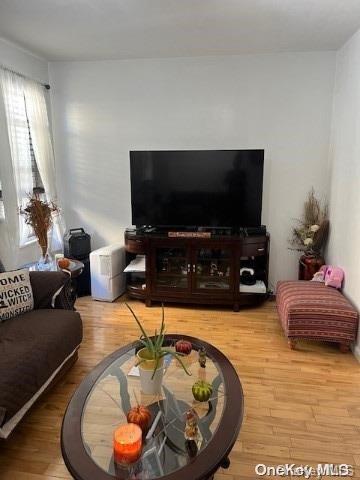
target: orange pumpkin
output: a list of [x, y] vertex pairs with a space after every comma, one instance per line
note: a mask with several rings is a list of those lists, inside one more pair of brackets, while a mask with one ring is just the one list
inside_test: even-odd
[[128, 423], [133, 423], [137, 425], [141, 428], [144, 433], [148, 430], [151, 418], [151, 413], [149, 409], [145, 406], [139, 405], [131, 408], [127, 415], [127, 419]]
[[66, 258], [60, 258], [58, 261], [58, 265], [60, 269], [64, 269], [68, 268], [70, 264], [70, 260]]

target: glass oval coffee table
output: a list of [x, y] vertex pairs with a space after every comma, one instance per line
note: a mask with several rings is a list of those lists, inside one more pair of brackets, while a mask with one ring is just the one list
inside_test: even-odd
[[[241, 384], [234, 368], [226, 356], [213, 346], [196, 338], [177, 335], [166, 335], [165, 345], [172, 346], [180, 339], [191, 341], [193, 348], [191, 354], [183, 359], [192, 375], [188, 376], [181, 367], [177, 360], [170, 356], [165, 358], [162, 392], [158, 395], [144, 395], [141, 391], [140, 380], [134, 367], [136, 351], [141, 347], [140, 342], [135, 342], [116, 351], [102, 361], [81, 383], [71, 400], [65, 414], [62, 427], [61, 444], [64, 461], [69, 471], [76, 480], [110, 480], [116, 478], [123, 480], [161, 479], [166, 480], [200, 480], [211, 479], [219, 467], [227, 468], [229, 464], [228, 456], [239, 434], [243, 416], [243, 393]], [[146, 438], [144, 436], [141, 456], [138, 461], [126, 467], [115, 463], [113, 453], [113, 437], [115, 429], [120, 425], [125, 424], [128, 411], [139, 404], [148, 406], [152, 416], [151, 426]], [[212, 384], [212, 394], [207, 402], [196, 402], [192, 393], [192, 386], [199, 379]], [[191, 408], [197, 419], [198, 428], [196, 439], [185, 439], [186, 414]], [[206, 368], [200, 368], [198, 352], [202, 346], [206, 351]]]

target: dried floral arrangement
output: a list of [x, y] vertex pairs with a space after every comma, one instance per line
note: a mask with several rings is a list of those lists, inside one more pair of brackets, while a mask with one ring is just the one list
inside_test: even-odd
[[296, 251], [302, 251], [309, 255], [320, 255], [328, 237], [329, 230], [328, 209], [328, 205], [316, 198], [314, 189], [312, 187], [304, 204], [304, 209], [302, 217], [300, 219], [296, 219], [296, 225], [292, 230], [292, 235], [290, 242]]
[[48, 232], [53, 223], [53, 213], [59, 213], [59, 208], [54, 202], [43, 200], [40, 197], [39, 193], [33, 193], [28, 196], [28, 201], [25, 207], [20, 207], [20, 214], [24, 216], [25, 220], [25, 223], [31, 226], [41, 248], [43, 257], [46, 255], [48, 247]]

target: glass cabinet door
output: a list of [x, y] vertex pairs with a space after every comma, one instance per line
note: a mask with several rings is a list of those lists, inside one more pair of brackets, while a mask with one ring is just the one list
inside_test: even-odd
[[190, 267], [187, 249], [186, 247], [178, 247], [174, 248], [164, 247], [155, 247], [155, 277], [154, 281], [156, 290], [171, 289], [179, 289], [183, 290], [189, 288], [190, 271]]
[[213, 294], [217, 291], [223, 294], [227, 291], [230, 293], [232, 288], [232, 275], [233, 277], [232, 267], [233, 263], [232, 258], [232, 250], [229, 248], [202, 248], [196, 249], [193, 266], [194, 287], [196, 291], [204, 293], [209, 289]]

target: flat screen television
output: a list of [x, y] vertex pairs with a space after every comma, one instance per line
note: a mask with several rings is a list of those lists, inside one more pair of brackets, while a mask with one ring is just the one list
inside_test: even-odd
[[133, 226], [204, 227], [252, 227], [261, 225], [263, 173], [264, 150], [193, 150], [191, 151], [130, 151], [130, 160], [132, 217]]

